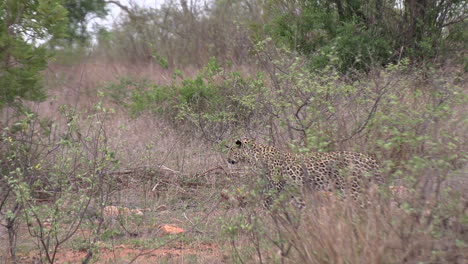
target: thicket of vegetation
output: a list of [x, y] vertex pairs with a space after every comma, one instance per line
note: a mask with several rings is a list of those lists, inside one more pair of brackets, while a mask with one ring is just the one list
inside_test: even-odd
[[[216, 253], [171, 259], [159, 256], [158, 260], [173, 263], [464, 263], [468, 246], [467, 111], [467, 5], [465, 1], [409, 0], [400, 2], [347, 0], [321, 1], [216, 1], [208, 3], [167, 2], [157, 7], [126, 6], [117, 1], [4, 0], [0, 2], [0, 123], [0, 235], [6, 238], [0, 246], [9, 252], [0, 258], [15, 263], [35, 261], [51, 263], [62, 262], [66, 251], [82, 252], [78, 261], [89, 263], [106, 257], [107, 252], [113, 252], [110, 262], [137, 262], [176, 241], [186, 247], [216, 244]], [[295, 153], [349, 150], [373, 154], [380, 162], [387, 183], [368, 195], [371, 204], [366, 209], [327, 193], [305, 194], [307, 208], [299, 212], [280, 194], [272, 210], [262, 209], [265, 184], [262, 170], [253, 168], [240, 173], [227, 166], [224, 158], [230, 144], [239, 137], [249, 137]], [[119, 7], [125, 14], [111, 29], [102, 27], [93, 33], [87, 27], [91, 18], [105, 16], [110, 5]], [[161, 236], [157, 225], [175, 219], [186, 229], [185, 235]], [[119, 244], [130, 245], [140, 251], [128, 259], [118, 257]], [[118, 213], [110, 214], [109, 209], [117, 208]]]

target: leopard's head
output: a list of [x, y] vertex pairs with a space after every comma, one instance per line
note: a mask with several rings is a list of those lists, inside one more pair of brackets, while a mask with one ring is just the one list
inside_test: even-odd
[[255, 144], [252, 140], [246, 139], [242, 139], [240, 140], [236, 140], [234, 145], [229, 149], [227, 161], [231, 164], [246, 163], [250, 163], [256, 159]]

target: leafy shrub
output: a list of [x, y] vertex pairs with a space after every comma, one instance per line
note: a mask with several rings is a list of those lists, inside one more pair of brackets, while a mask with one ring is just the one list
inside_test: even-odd
[[[269, 3], [268, 9], [272, 20], [267, 27], [267, 34], [279, 42], [286, 44], [289, 48], [308, 56], [314, 68], [321, 68], [335, 64], [342, 74], [354, 70], [363, 70], [367, 71], [374, 67], [396, 62], [401, 58], [409, 57], [415, 62], [435, 58], [448, 47], [458, 47], [463, 50], [460, 46], [466, 43], [466, 36], [461, 37], [462, 32], [459, 27], [464, 25], [464, 5], [461, 0], [448, 3], [440, 3], [436, 1], [424, 2], [418, 2], [404, 1], [397, 5], [391, 1], [355, 1], [340, 0], [333, 2], [320, 2], [300, 1], [291, 5], [285, 5], [280, 1], [273, 1]], [[326, 56], [336, 57], [334, 61]]]
[[63, 38], [66, 30], [67, 17], [67, 13], [61, 2], [56, 0], [50, 1], [27, 1], [19, 0], [17, 1], [1, 1], [0, 7], [0, 109], [13, 103], [20, 103], [18, 99], [37, 101], [44, 100], [46, 96], [42, 82], [42, 77], [40, 73], [47, 67], [47, 59], [50, 58], [50, 54], [45, 45], [37, 45], [36, 41], [51, 38]]
[[[174, 76], [173, 84], [167, 85], [158, 85], [145, 80], [133, 80], [122, 77], [118, 83], [109, 83], [103, 86], [104, 94], [108, 94], [113, 101], [127, 108], [131, 114], [136, 115], [145, 111], [162, 114], [174, 122], [184, 122], [209, 138], [219, 140], [238, 125], [246, 125], [252, 116], [255, 105], [249, 98], [263, 83], [261, 77], [243, 78], [240, 73], [222, 68], [215, 59], [212, 59], [198, 75], [192, 79], [185, 79], [176, 74]], [[210, 130], [216, 127], [217, 131]], [[178, 80], [179, 76], [182, 80]]]
[[[10, 257], [15, 261], [16, 255], [16, 244], [20, 223], [25, 222], [30, 235], [34, 240], [42, 258], [49, 263], [54, 263], [59, 248], [74, 235], [88, 216], [88, 212], [91, 203], [95, 202], [103, 207], [107, 204], [108, 193], [112, 188], [112, 179], [108, 176], [107, 171], [117, 168], [118, 164], [114, 154], [107, 144], [107, 140], [103, 125], [104, 121], [110, 112], [99, 104], [95, 106], [95, 113], [85, 117], [83, 124], [77, 124], [80, 119], [73, 109], [63, 106], [60, 111], [67, 121], [65, 128], [60, 128], [52, 122], [42, 122], [37, 115], [29, 111], [25, 111], [23, 115], [12, 119], [13, 123], [1, 129], [0, 140], [2, 141], [0, 159], [1, 168], [0, 173], [0, 189], [2, 193], [0, 209], [0, 214], [5, 217], [7, 223], [9, 248]], [[97, 225], [93, 227], [96, 231], [95, 235], [99, 235], [103, 221], [102, 214]], [[82, 130], [84, 124], [88, 125]]]
[[[253, 259], [266, 263], [281, 261], [287, 263], [388, 262], [416, 261], [453, 263], [460, 260], [461, 252], [467, 248], [463, 237], [466, 230], [466, 217], [467, 183], [464, 177], [468, 158], [466, 146], [466, 117], [463, 113], [468, 99], [465, 94], [466, 87], [456, 79], [462, 69], [457, 69], [450, 73], [428, 67], [423, 69], [413, 69], [407, 59], [401, 59], [398, 64], [391, 64], [383, 68], [374, 68], [372, 72], [357, 79], [346, 79], [331, 67], [312, 72], [307, 69], [307, 61], [294, 52], [274, 47], [269, 39], [257, 43], [256, 53], [268, 77], [269, 86], [264, 86], [256, 93], [252, 93], [256, 107], [255, 111], [262, 113], [263, 130], [255, 131], [277, 146], [299, 152], [342, 150], [355, 150], [374, 153], [381, 162], [388, 186], [401, 186], [405, 191], [404, 197], [392, 194], [392, 189], [384, 185], [375, 196], [371, 196], [372, 206], [363, 210], [345, 202], [321, 200], [319, 193], [312, 194], [305, 213], [297, 215], [290, 206], [285, 205], [269, 212], [269, 217], [259, 214], [256, 206], [241, 209], [243, 216], [227, 224], [225, 228], [230, 236], [233, 253], [241, 262]], [[246, 182], [247, 189], [241, 188], [243, 196], [255, 201], [262, 195], [262, 189]], [[262, 172], [252, 169], [254, 177], [246, 177], [245, 182], [252, 178], [262, 178]]]

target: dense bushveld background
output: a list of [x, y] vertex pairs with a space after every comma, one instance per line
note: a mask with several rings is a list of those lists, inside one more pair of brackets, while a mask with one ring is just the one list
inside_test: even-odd
[[[395, 1], [377, 0], [368, 1], [352, 0], [316, 1], [307, 0], [168, 1], [152, 7], [129, 6], [116, 1], [88, 0], [0, 0], [0, 84], [1, 88], [0, 153], [0, 262], [13, 263], [337, 263], [466, 263], [468, 258], [467, 91], [467, 5], [466, 1], [414, 0]], [[367, 194], [371, 203], [363, 208], [329, 193], [306, 194], [307, 207], [299, 212], [280, 196], [270, 211], [262, 207], [264, 181], [260, 170], [229, 167], [224, 159], [233, 140], [246, 137], [296, 153], [348, 150], [372, 154], [379, 160], [387, 184]], [[110, 5], [120, 7], [125, 13], [110, 29], [95, 24], [90, 31], [91, 18], [105, 16]], [[167, 234], [163, 229], [165, 223], [184, 228], [182, 234]]]

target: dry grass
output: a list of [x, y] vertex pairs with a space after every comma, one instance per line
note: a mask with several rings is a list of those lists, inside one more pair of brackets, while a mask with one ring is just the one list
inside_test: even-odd
[[[66, 130], [67, 119], [59, 112], [60, 105], [70, 105], [81, 117], [78, 123], [81, 128], [83, 141], [87, 136], [97, 136], [95, 129], [102, 129], [106, 144], [114, 153], [120, 165], [111, 175], [117, 186], [112, 188], [107, 204], [117, 206], [131, 210], [145, 209], [142, 219], [135, 218], [114, 220], [112, 225], [105, 220], [103, 234], [119, 230], [116, 238], [101, 238], [104, 242], [103, 257], [107, 254], [105, 248], [123, 245], [130, 243], [131, 253], [144, 253], [146, 248], [158, 250], [142, 255], [135, 263], [146, 263], [157, 260], [169, 263], [185, 263], [185, 260], [212, 263], [220, 263], [222, 256], [218, 251], [219, 246], [215, 245], [215, 250], [202, 251], [199, 255], [196, 249], [197, 245], [213, 240], [215, 230], [213, 226], [220, 212], [215, 211], [219, 203], [219, 186], [224, 179], [222, 167], [223, 161], [219, 153], [213, 150], [213, 146], [190, 136], [167, 123], [164, 119], [147, 114], [133, 118], [122, 108], [103, 98], [99, 98], [97, 88], [107, 81], [114, 81], [120, 76], [131, 76], [135, 78], [148, 78], [160, 84], [168, 84], [169, 73], [157, 68], [91, 63], [75, 65], [52, 65], [47, 74], [47, 82], [51, 86], [49, 100], [39, 103], [28, 103], [28, 106], [42, 118], [48, 119], [58, 125], [53, 134], [54, 140], [59, 140]], [[73, 248], [88, 245], [93, 236], [97, 224], [95, 218], [99, 213], [100, 205], [92, 202], [81, 231], [76, 233], [60, 252], [57, 261], [67, 261], [75, 261], [83, 258], [85, 254], [78, 254]], [[159, 238], [157, 226], [163, 224], [174, 224], [187, 230], [187, 234], [174, 238], [173, 241], [187, 241], [174, 248], [171, 239]], [[19, 228], [18, 248], [21, 257], [24, 248], [28, 251], [38, 248], [38, 242], [31, 239], [25, 225], [21, 224]], [[114, 108], [107, 115], [90, 119], [86, 117], [98, 112], [93, 107], [101, 101], [107, 109]], [[35, 250], [21, 261], [29, 262], [36, 258], [39, 251]], [[7, 252], [7, 245], [5, 240], [0, 246]], [[190, 76], [192, 70], [186, 70], [183, 74]], [[113, 263], [114, 256], [104, 258]], [[8, 259], [6, 254], [0, 256], [2, 260]], [[179, 247], [188, 249], [178, 252]], [[1, 228], [2, 236], [7, 231]], [[44, 222], [46, 228], [51, 225]], [[47, 162], [43, 160], [44, 168]]]
[[[467, 258], [466, 247], [460, 244], [467, 239], [467, 229], [463, 222], [463, 214], [468, 210], [461, 205], [455, 214], [447, 214], [442, 222], [439, 213], [443, 207], [426, 201], [426, 205], [421, 208], [401, 206], [394, 202], [397, 197], [372, 194], [372, 204], [364, 209], [349, 201], [338, 200], [321, 193], [308, 196], [306, 209], [299, 214], [294, 208], [285, 207], [267, 214], [254, 208], [246, 209], [242, 212], [254, 229], [243, 229], [245, 235], [238, 239], [234, 239], [232, 245], [238, 252], [243, 252], [239, 257], [240, 261], [246, 263], [395, 263], [466, 263]], [[415, 194], [397, 198], [400, 202], [415, 205], [421, 202], [421, 198]], [[441, 200], [440, 203], [447, 203], [449, 200]]]
[[[416, 263], [420, 262], [453, 263], [463, 263], [467, 256], [462, 248], [457, 247], [455, 240], [460, 234], [447, 234], [460, 231], [454, 226], [448, 227], [444, 230], [438, 230], [435, 224], [431, 222], [431, 213], [429, 208], [421, 212], [409, 212], [381, 200], [378, 204], [365, 210], [361, 210], [352, 205], [344, 203], [336, 203], [322, 207], [313, 207], [309, 209], [302, 220], [304, 224], [297, 230], [288, 229], [286, 236], [295, 249], [291, 256], [291, 263]], [[434, 238], [434, 232], [447, 232], [442, 238]]]
[[[411, 175], [411, 168], [401, 172], [419, 178], [416, 182], [407, 181], [404, 174], [399, 180], [410, 190], [402, 197], [394, 197], [384, 188], [372, 197], [372, 205], [364, 210], [351, 203], [325, 199], [320, 194], [309, 197], [307, 208], [300, 215], [290, 211], [268, 212], [261, 209], [258, 196], [253, 195], [258, 174], [240, 174], [230, 173], [221, 154], [210, 144], [197, 138], [185, 128], [181, 129], [163, 117], [146, 113], [132, 118], [125, 109], [98, 95], [97, 88], [122, 76], [148, 79], [158, 84], [169, 84], [173, 81], [171, 72], [154, 65], [131, 65], [90, 58], [82, 64], [65, 65], [53, 64], [47, 74], [47, 83], [51, 86], [49, 99], [45, 102], [29, 105], [34, 111], [58, 124], [57, 139], [67, 122], [59, 112], [60, 105], [67, 104], [82, 114], [81, 126], [88, 127], [86, 116], [96, 113], [93, 107], [101, 100], [103, 107], [115, 109], [103, 119], [102, 128], [105, 133], [106, 143], [115, 154], [120, 163], [112, 176], [117, 186], [109, 193], [108, 205], [135, 210], [143, 209], [143, 216], [118, 218], [104, 224], [106, 237], [102, 239], [101, 252], [106, 255], [126, 248], [133, 253], [161, 254], [155, 259], [169, 263], [221, 263], [225, 262], [266, 263], [467, 263], [466, 245], [468, 241], [466, 218], [468, 203], [466, 173], [466, 164], [453, 164], [455, 168], [465, 168], [454, 172], [449, 169], [434, 170], [430, 166]], [[89, 245], [100, 205], [93, 204], [88, 220], [77, 234], [60, 251], [63, 256], [67, 254], [84, 255], [77, 253], [82, 245]], [[451, 116], [452, 120], [443, 120], [431, 129], [431, 134], [450, 133], [463, 138], [463, 126], [450, 126], [463, 121], [462, 109]], [[368, 150], [376, 149], [368, 141], [387, 138], [371, 130], [346, 142], [338, 148]], [[381, 150], [382, 159], [403, 161], [410, 156], [428, 152], [422, 148], [411, 152], [404, 146], [396, 152]], [[223, 189], [238, 196], [249, 194], [256, 203], [239, 207], [223, 203]], [[349, 108], [337, 108], [338, 116], [336, 121], [343, 128], [337, 137], [346, 137], [352, 129]], [[183, 235], [168, 239], [160, 237], [157, 227], [162, 224], [174, 224], [189, 231]], [[36, 242], [31, 240], [24, 225], [20, 228], [19, 247], [23, 252], [38, 248]], [[410, 91], [401, 94], [401, 104], [421, 110], [423, 103], [409, 100]], [[215, 253], [196, 255], [197, 246], [208, 244], [215, 248]], [[184, 69], [184, 76], [193, 77], [198, 73], [196, 69]], [[414, 130], [425, 134], [428, 125], [424, 123]], [[171, 250], [181, 248], [174, 258], [166, 256]], [[461, 153], [466, 146], [455, 146], [454, 150]], [[248, 68], [239, 68], [247, 77], [250, 73]], [[454, 187], [451, 193], [445, 193], [443, 187]], [[114, 263], [118, 262], [114, 254], [108, 261]], [[143, 255], [139, 262], [146, 263]], [[360, 105], [347, 105], [358, 109]], [[231, 229], [239, 232], [228, 233]], [[182, 244], [172, 244], [175, 240]]]
[[[69, 105], [75, 108], [84, 115], [92, 114], [94, 105], [101, 101], [106, 108], [112, 108], [114, 112], [106, 118], [105, 127], [110, 146], [119, 153], [118, 159], [128, 167], [139, 166], [155, 166], [164, 165], [176, 171], [182, 172], [199, 173], [219, 165], [219, 158], [215, 152], [208, 151], [212, 147], [202, 142], [198, 142], [188, 137], [169, 124], [162, 118], [152, 115], [144, 114], [134, 118], [130, 117], [125, 109], [103, 98], [98, 96], [98, 88], [108, 82], [112, 82], [123, 76], [139, 79], [148, 79], [159, 85], [166, 85], [172, 82], [171, 72], [154, 65], [126, 65], [115, 63], [94, 62], [90, 59], [76, 65], [56, 65], [52, 64], [47, 72], [47, 81], [51, 87], [49, 91], [49, 99], [45, 102], [29, 105], [43, 118], [47, 118], [55, 122], [64, 123], [63, 116], [59, 114], [59, 106], [64, 105]], [[183, 75], [189, 77], [196, 74], [195, 69], [185, 69]]]

